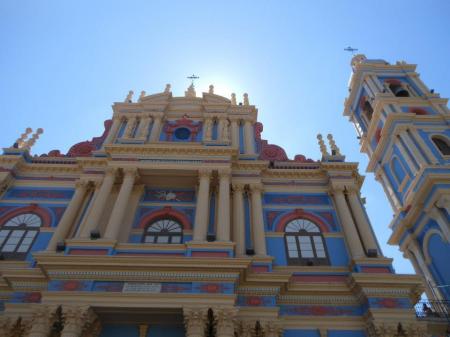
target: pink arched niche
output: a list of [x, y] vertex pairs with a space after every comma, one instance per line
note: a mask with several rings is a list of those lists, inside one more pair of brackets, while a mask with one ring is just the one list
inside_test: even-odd
[[171, 206], [167, 206], [161, 209], [151, 212], [142, 217], [138, 224], [138, 228], [145, 228], [149, 224], [162, 218], [171, 217], [180, 222], [183, 227], [183, 230], [191, 230], [192, 228], [191, 224], [187, 216], [183, 213], [170, 207]]
[[51, 227], [51, 223], [52, 219], [51, 214], [45, 209], [35, 204], [31, 204], [31, 205], [24, 207], [16, 208], [6, 213], [1, 217], [0, 222], [0, 227], [2, 226], [8, 221], [14, 217], [21, 214], [28, 213], [33, 213], [39, 216], [42, 220], [42, 226], [40, 227]]
[[319, 227], [322, 233], [326, 233], [330, 231], [328, 226], [322, 219], [315, 215], [311, 213], [305, 211], [301, 209], [297, 209], [281, 217], [276, 227], [275, 232], [284, 232], [287, 224], [291, 221], [297, 219], [304, 219], [309, 220], [315, 224]]

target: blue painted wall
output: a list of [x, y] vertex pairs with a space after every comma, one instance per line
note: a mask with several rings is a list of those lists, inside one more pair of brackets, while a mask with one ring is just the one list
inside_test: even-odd
[[114, 324], [106, 324], [108, 325], [104, 325], [100, 334], [100, 337], [125, 337], [123, 336], [130, 337], [139, 337], [139, 329], [137, 325]]
[[[432, 260], [430, 267], [431, 271], [435, 278], [437, 285], [450, 285], [450, 266], [448, 260], [450, 256], [450, 244], [443, 241], [439, 235], [433, 234], [429, 239], [428, 249], [429, 253]], [[450, 289], [446, 287], [439, 288], [445, 295], [447, 299], [450, 299]]]
[[284, 337], [320, 337], [320, 335], [319, 330], [314, 330], [292, 329], [288, 329], [290, 330], [285, 330], [283, 334]]

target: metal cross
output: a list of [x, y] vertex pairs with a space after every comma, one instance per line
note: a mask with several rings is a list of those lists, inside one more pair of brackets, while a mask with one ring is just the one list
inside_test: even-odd
[[199, 76], [197, 76], [194, 74], [191, 75], [186, 78], [191, 80], [191, 84], [194, 85], [194, 80], [199, 79]]
[[353, 48], [350, 46], [347, 47], [343, 50], [346, 51], [353, 53], [351, 54], [354, 55], [356, 50], [357, 51], [359, 50], [355, 48]]

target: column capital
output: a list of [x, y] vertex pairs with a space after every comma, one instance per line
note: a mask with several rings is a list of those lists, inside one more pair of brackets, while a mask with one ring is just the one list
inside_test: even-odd
[[222, 169], [218, 169], [218, 174], [219, 178], [224, 178], [228, 177], [229, 178], [231, 174], [231, 169], [227, 168], [220, 168]]
[[92, 309], [88, 306], [70, 306], [62, 305], [62, 313], [64, 324], [64, 328], [61, 333], [61, 337], [68, 336], [80, 336], [83, 331], [94, 322], [97, 318], [95, 314]]
[[207, 308], [188, 308], [184, 307], [183, 310], [184, 321], [186, 332], [186, 337], [193, 337], [204, 336], [204, 332], [206, 323], [207, 313]]
[[245, 184], [239, 183], [232, 183], [232, 188], [233, 192], [237, 192], [242, 193], [245, 189]]
[[156, 120], [157, 119], [161, 120], [164, 116], [164, 113], [162, 112], [150, 112], [150, 114], [149, 112], [150, 116]]
[[125, 177], [130, 176], [136, 177], [140, 174], [138, 174], [138, 169], [133, 167], [127, 167], [122, 169]]
[[78, 188], [82, 189], [86, 189], [90, 183], [90, 181], [86, 179], [80, 179], [75, 182], [75, 186], [78, 190]]
[[233, 308], [222, 308], [213, 308], [214, 319], [217, 325], [216, 327], [217, 331], [217, 336], [221, 337], [222, 336], [234, 336], [235, 325], [236, 323], [237, 308], [231, 307]]
[[198, 173], [199, 178], [209, 178], [211, 176], [212, 172], [212, 170], [210, 169], [200, 169], [199, 168]]
[[56, 318], [56, 312], [57, 306], [38, 305], [33, 311], [31, 321], [30, 336], [39, 335], [46, 336], [49, 334], [51, 327], [53, 323]]
[[253, 184], [249, 184], [249, 188], [251, 193], [262, 193], [264, 191], [264, 187], [262, 183], [251, 183]]
[[267, 321], [269, 322], [264, 323], [262, 327], [263, 328], [264, 336], [269, 337], [277, 337], [282, 336], [283, 330], [282, 326], [280, 323], [272, 321]]
[[104, 171], [105, 173], [105, 175], [115, 175], [117, 171], [117, 167], [106, 167]]

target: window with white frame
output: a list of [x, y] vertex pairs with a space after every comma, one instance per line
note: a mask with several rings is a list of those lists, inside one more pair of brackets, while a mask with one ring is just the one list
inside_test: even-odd
[[21, 259], [25, 258], [38, 234], [43, 220], [37, 215], [33, 213], [25, 213], [16, 216], [8, 220], [0, 229], [0, 251], [4, 257]]
[[328, 265], [329, 263], [324, 239], [318, 226], [312, 222], [306, 219], [295, 219], [288, 223], [285, 228], [285, 241], [288, 260], [288, 264], [293, 265]]
[[143, 236], [143, 242], [146, 243], [171, 244], [177, 244], [182, 242], [182, 228], [181, 224], [177, 221], [171, 218], [164, 218], [155, 221], [150, 224], [146, 229]]

